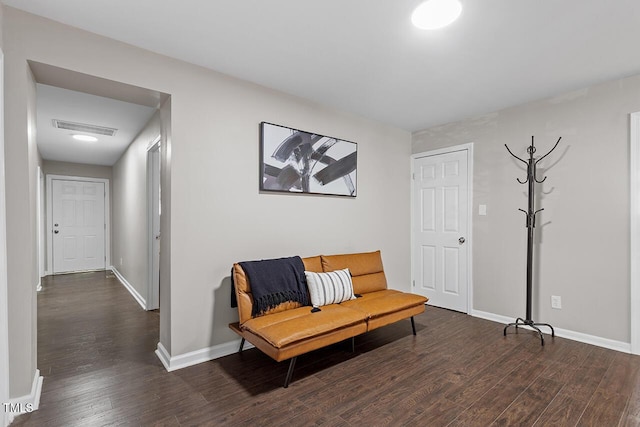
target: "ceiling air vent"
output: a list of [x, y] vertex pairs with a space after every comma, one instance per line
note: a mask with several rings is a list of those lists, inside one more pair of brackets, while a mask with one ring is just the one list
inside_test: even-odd
[[55, 119], [53, 119], [53, 126], [59, 129], [68, 130], [78, 132], [89, 133], [99, 135], [114, 136], [118, 129], [94, 125], [78, 123]]

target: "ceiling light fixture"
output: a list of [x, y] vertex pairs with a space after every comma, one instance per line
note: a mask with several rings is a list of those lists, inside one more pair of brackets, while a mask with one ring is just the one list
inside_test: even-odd
[[462, 7], [460, 1], [456, 0], [427, 0], [419, 5], [414, 11], [411, 18], [413, 24], [418, 28], [430, 30], [442, 28], [454, 22], [461, 15]]
[[85, 142], [95, 142], [99, 140], [95, 137], [87, 135], [79, 134], [75, 134], [71, 136], [77, 140]]
[[97, 135], [114, 136], [118, 130], [118, 129], [101, 126], [97, 125], [72, 122], [64, 120], [56, 119], [52, 120], [53, 127], [58, 129], [67, 130], [74, 132], [80, 132], [93, 134]]

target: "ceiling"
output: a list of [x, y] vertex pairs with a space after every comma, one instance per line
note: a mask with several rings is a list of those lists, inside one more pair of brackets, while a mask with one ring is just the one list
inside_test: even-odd
[[7, 5], [153, 51], [216, 70], [275, 89], [411, 131], [490, 112], [613, 79], [640, 73], [640, 56], [637, 52], [640, 35], [640, 2], [636, 0], [595, 1], [573, 0], [462, 0], [463, 12], [459, 20], [440, 31], [423, 31], [411, 27], [410, 15], [419, 0], [321, 0], [311, 1], [289, 0], [183, 0], [179, 2], [168, 0], [1, 0]]
[[[110, 166], [116, 162], [149, 120], [156, 110], [155, 108], [41, 84], [37, 84], [37, 144], [42, 157], [47, 160], [62, 161], [85, 164], [92, 164]], [[61, 120], [77, 123], [118, 129], [113, 136], [98, 135], [88, 132], [75, 132], [54, 127], [53, 120]], [[99, 139], [95, 142], [84, 142], [75, 140], [70, 136], [75, 133], [91, 135]]]

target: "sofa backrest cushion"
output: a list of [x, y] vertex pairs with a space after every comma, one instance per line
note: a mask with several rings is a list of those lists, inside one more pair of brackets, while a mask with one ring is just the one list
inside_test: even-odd
[[316, 256], [312, 257], [302, 258], [305, 268], [306, 271], [317, 272], [323, 272], [321, 257], [322, 256]]
[[[233, 265], [233, 278], [239, 315], [239, 322], [241, 325], [248, 320], [252, 318], [253, 299], [251, 291], [251, 286], [244, 271], [240, 265], [237, 263]], [[306, 271], [322, 272], [321, 256], [314, 256], [316, 257], [302, 258]], [[300, 307], [300, 303], [296, 302], [287, 302], [281, 304], [274, 308], [263, 313], [263, 315], [279, 312]]]
[[380, 250], [374, 252], [336, 255], [321, 255], [322, 268], [325, 272], [349, 268], [351, 273], [354, 291], [355, 294], [362, 294], [387, 289], [387, 282], [383, 267]]
[[330, 272], [315, 272], [305, 271], [306, 280], [311, 304], [314, 307], [318, 307], [333, 304], [338, 304], [344, 301], [355, 299], [352, 282], [352, 278], [349, 269], [343, 269]]

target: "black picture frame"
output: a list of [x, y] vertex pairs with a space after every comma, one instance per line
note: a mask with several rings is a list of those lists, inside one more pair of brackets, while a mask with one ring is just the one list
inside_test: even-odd
[[260, 122], [260, 192], [271, 192], [327, 195], [353, 197], [357, 197], [357, 143], [333, 137], [318, 134], [267, 122]]

